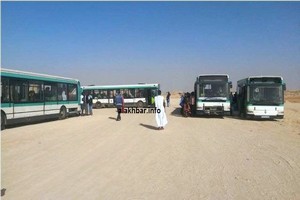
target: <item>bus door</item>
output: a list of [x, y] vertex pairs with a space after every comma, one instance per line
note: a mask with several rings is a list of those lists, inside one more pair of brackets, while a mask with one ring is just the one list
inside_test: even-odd
[[154, 98], [157, 94], [157, 90], [155, 89], [148, 89], [147, 92], [147, 101], [149, 106], [154, 106], [154, 102], [155, 104], [154, 99]]
[[[9, 86], [9, 79], [4, 77], [1, 77], [1, 109], [5, 111], [6, 117], [11, 118], [12, 118], [13, 114], [13, 104], [11, 100], [13, 88], [12, 86]], [[1, 115], [1, 117], [5, 117], [3, 116]]]

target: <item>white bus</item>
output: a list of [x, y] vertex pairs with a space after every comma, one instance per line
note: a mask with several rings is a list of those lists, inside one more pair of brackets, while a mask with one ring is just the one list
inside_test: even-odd
[[65, 119], [69, 113], [78, 113], [80, 109], [79, 108], [80, 82], [76, 79], [48, 75], [1, 68], [1, 129], [4, 129], [6, 125], [32, 120], [38, 120], [51, 117], [57, 117], [60, 119]]
[[94, 107], [98, 108], [109, 107], [114, 107], [114, 99], [117, 91], [120, 91], [124, 98], [124, 105], [128, 107], [129, 106], [144, 107], [150, 107], [154, 105], [154, 98], [157, 94], [160, 87], [160, 85], [156, 83], [152, 84], [147, 84], [141, 83], [143, 84], [120, 85], [113, 85], [91, 86], [82, 86], [84, 94], [92, 94], [93, 98], [93, 103]]
[[222, 74], [208, 74], [206, 75], [199, 75], [196, 79], [194, 86], [195, 98], [195, 103], [194, 114], [197, 115], [230, 115], [230, 88], [232, 87], [232, 83], [229, 80], [229, 76]]
[[282, 119], [284, 116], [284, 91], [286, 87], [282, 77], [278, 76], [250, 76], [250, 77], [237, 81], [237, 98], [238, 108], [241, 116], [247, 118], [273, 118]]

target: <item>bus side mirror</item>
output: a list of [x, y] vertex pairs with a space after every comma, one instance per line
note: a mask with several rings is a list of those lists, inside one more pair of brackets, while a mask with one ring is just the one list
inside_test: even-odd
[[232, 82], [230, 80], [229, 85], [229, 87], [232, 88]]
[[286, 89], [286, 84], [284, 82], [283, 87], [284, 92]]

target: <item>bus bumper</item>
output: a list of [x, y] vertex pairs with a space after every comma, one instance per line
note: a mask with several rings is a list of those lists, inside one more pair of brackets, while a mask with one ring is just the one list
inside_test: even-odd
[[205, 107], [205, 109], [203, 110], [196, 110], [196, 113], [194, 114], [199, 115], [214, 115], [219, 116], [230, 115], [230, 111], [224, 111], [223, 107]]
[[284, 117], [284, 115], [261, 115], [247, 114], [246, 117], [248, 119], [283, 119]]

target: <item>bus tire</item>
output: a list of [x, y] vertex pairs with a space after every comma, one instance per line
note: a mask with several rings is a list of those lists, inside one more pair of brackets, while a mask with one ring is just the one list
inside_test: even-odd
[[137, 105], [138, 108], [142, 108], [144, 105], [144, 104], [142, 101], [138, 101], [136, 105]]
[[6, 125], [6, 120], [7, 122], [6, 118], [6, 114], [5, 116], [4, 112], [1, 112], [1, 130], [4, 130]]
[[61, 120], [66, 118], [67, 116], [66, 107], [62, 106], [64, 107], [61, 107], [59, 114], [59, 119]]
[[95, 105], [97, 109], [103, 108], [102, 107], [102, 106], [101, 102], [96, 102], [96, 105]]

